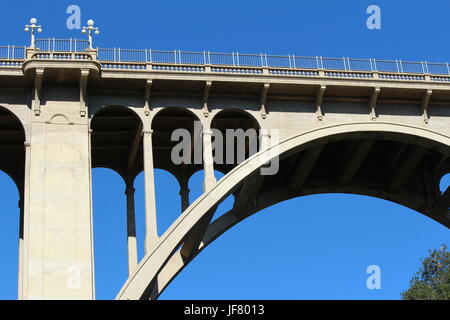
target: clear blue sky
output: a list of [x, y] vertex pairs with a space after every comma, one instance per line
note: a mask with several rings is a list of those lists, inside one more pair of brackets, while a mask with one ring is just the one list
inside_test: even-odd
[[[80, 5], [83, 23], [91, 17], [103, 32], [94, 41], [100, 47], [205, 50], [225, 52], [290, 54], [320, 56], [400, 59], [405, 60], [449, 61], [450, 37], [450, 3], [444, 0], [414, 1], [399, 0], [393, 1], [298, 1], [195, 1], [88, 1], [43, 0], [39, 1], [11, 1], [0, 13], [0, 45], [27, 45], [29, 40], [22, 27], [34, 15], [44, 27], [43, 37], [77, 38], [83, 36], [79, 31], [66, 29], [66, 8], [72, 4]], [[398, 299], [428, 250], [450, 242], [449, 230], [419, 213], [383, 200], [353, 195], [321, 195], [295, 199], [264, 210], [226, 233], [194, 260], [162, 295], [161, 299]], [[113, 299], [127, 277], [124, 185], [114, 172], [95, 168], [93, 178], [96, 276], [97, 299]], [[5, 174], [0, 173], [0, 195], [2, 202], [0, 213], [0, 299], [15, 299], [17, 295], [17, 264], [18, 196], [14, 184]], [[174, 178], [158, 170], [156, 175], [159, 228], [163, 231], [179, 214], [178, 188]], [[366, 8], [373, 3], [382, 8], [382, 30], [371, 31], [366, 28]], [[366, 268], [374, 263], [382, 269], [382, 290], [366, 289]], [[139, 225], [138, 234], [142, 256], [143, 180], [141, 175], [137, 181], [136, 205]], [[196, 175], [190, 183], [193, 198], [201, 192], [201, 175]], [[443, 188], [450, 184], [450, 176], [441, 183]], [[232, 203], [228, 201], [220, 209], [223, 213]]]

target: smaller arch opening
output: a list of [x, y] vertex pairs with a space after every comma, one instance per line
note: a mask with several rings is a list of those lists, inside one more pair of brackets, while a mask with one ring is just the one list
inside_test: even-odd
[[24, 145], [25, 139], [25, 132], [22, 124], [17, 117], [7, 110], [0, 107], [0, 170], [2, 170], [12, 178], [16, 184], [20, 192], [22, 192], [24, 175], [25, 161], [25, 149]]
[[[135, 194], [135, 178], [143, 169], [143, 140], [142, 136], [143, 124], [139, 116], [131, 109], [121, 106], [107, 106], [96, 113], [91, 120], [91, 163], [93, 171], [94, 237], [95, 244], [96, 280], [97, 296], [101, 299], [112, 299], [104, 292], [117, 292], [118, 288], [126, 279], [138, 254], [136, 239], [135, 216], [135, 208], [141, 201], [136, 201]], [[118, 279], [117, 282], [107, 280], [111, 278]], [[112, 176], [109, 171], [115, 172]]]
[[202, 141], [201, 136], [203, 128], [198, 118], [191, 112], [185, 109], [174, 107], [168, 107], [158, 112], [152, 122], [152, 128], [153, 132], [152, 137], [153, 146], [154, 164], [155, 168], [159, 168], [164, 169], [173, 173], [177, 176], [181, 176], [185, 173], [189, 175], [198, 170], [202, 169], [202, 158], [201, 147]]
[[211, 125], [213, 132], [213, 152], [215, 167], [221, 171], [227, 173], [243, 161], [259, 151], [259, 134], [260, 126], [254, 117], [244, 111], [236, 109], [228, 109], [219, 112], [213, 119]]
[[125, 178], [129, 176], [133, 179], [142, 169], [143, 164], [142, 157], [143, 159], [142, 132], [143, 128], [142, 121], [136, 113], [128, 108], [119, 106], [108, 106], [98, 112], [92, 117], [91, 124], [92, 134], [91, 138], [92, 152], [92, 168], [103, 167], [112, 169], [118, 172]]

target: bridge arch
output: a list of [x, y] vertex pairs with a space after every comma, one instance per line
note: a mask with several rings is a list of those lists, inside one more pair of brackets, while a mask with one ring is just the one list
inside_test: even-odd
[[[253, 155], [253, 152], [258, 151], [260, 146], [259, 141], [259, 136], [261, 128], [261, 125], [253, 115], [246, 111], [240, 109], [231, 108], [227, 109], [224, 109], [215, 114], [211, 121], [211, 129], [220, 132], [223, 139], [222, 144], [223, 155], [219, 156], [215, 153], [215, 168], [224, 173], [228, 172], [239, 163], [239, 151], [234, 152], [234, 141], [229, 141], [227, 130], [241, 130], [249, 135], [243, 137], [245, 146], [245, 154], [241, 156], [246, 159]], [[230, 150], [230, 144], [233, 151], [233, 157], [229, 157], [228, 153]], [[251, 143], [256, 147], [252, 152]], [[229, 162], [230, 158], [234, 158], [231, 164]]]
[[[195, 146], [201, 144], [201, 138], [203, 131], [204, 125], [199, 118], [193, 111], [178, 107], [164, 107], [156, 112], [151, 119], [153, 156], [154, 168], [168, 171], [178, 180], [181, 189], [186, 189], [189, 178], [196, 172], [203, 169], [203, 160], [200, 154], [195, 155]], [[192, 138], [190, 152], [188, 163], [175, 164], [172, 160], [172, 151], [179, 142], [171, 139], [174, 131], [179, 129], [188, 131], [191, 138]]]
[[20, 192], [22, 192], [24, 175], [25, 157], [25, 149], [26, 133], [25, 128], [22, 122], [16, 114], [7, 108], [0, 106], [0, 165], [0, 170], [4, 171], [15, 183]]
[[[448, 167], [448, 157], [450, 153], [450, 137], [422, 128], [391, 123], [369, 122], [325, 127], [297, 135], [285, 140], [278, 145], [262, 151], [242, 163], [231, 171], [212, 188], [193, 203], [174, 223], [161, 238], [157, 247], [146, 255], [135, 272], [127, 281], [118, 295], [117, 299], [139, 299], [156, 298], [167, 285], [190, 260], [186, 261], [177, 250], [187, 235], [207, 212], [251, 178], [263, 164], [279, 156], [281, 161], [292, 161], [292, 156], [301, 156], [299, 162], [308, 163], [314, 155], [307, 156], [300, 152], [317, 150], [321, 146], [336, 143], [344, 141], [373, 140], [380, 139], [406, 145], [402, 152], [398, 151], [394, 156], [396, 162], [401, 161], [403, 167], [409, 167], [409, 171], [417, 171], [416, 166], [425, 155], [433, 158], [433, 164], [438, 163], [443, 168]], [[334, 179], [334, 183], [324, 178], [314, 181], [303, 188], [291, 191], [282, 183], [274, 188], [265, 191], [258, 197], [257, 206], [247, 207], [245, 212], [239, 216], [232, 210], [219, 218], [209, 226], [199, 249], [201, 250], [224, 232], [253, 213], [278, 202], [302, 195], [335, 192], [355, 193], [377, 197], [396, 202], [422, 213], [450, 228], [450, 217], [448, 213], [448, 190], [442, 195], [436, 195], [437, 183], [421, 178], [417, 178], [427, 195], [418, 199], [415, 193], [410, 190], [402, 190], [399, 181], [406, 181], [405, 170], [400, 170], [394, 178], [390, 179], [390, 187], [386, 188], [377, 181], [359, 180], [352, 184]], [[357, 143], [355, 152], [349, 153], [360, 157], [364, 150], [368, 149], [366, 143]], [[431, 203], [427, 203], [429, 197], [434, 197]], [[438, 173], [441, 169], [434, 167]], [[380, 155], [379, 150], [374, 155]], [[422, 171], [417, 177], [422, 177]], [[398, 145], [393, 146], [398, 149]]]
[[0, 169], [13, 181], [18, 193], [19, 202], [18, 219], [18, 228], [17, 233], [19, 240], [18, 252], [19, 260], [19, 292], [18, 290], [19, 299], [22, 295], [22, 281], [24, 240], [24, 225], [26, 220], [25, 215], [25, 171], [26, 145], [25, 147], [26, 137], [26, 132], [23, 123], [17, 114], [8, 108], [0, 106]]
[[210, 118], [211, 122], [216, 121], [224, 115], [229, 114], [240, 115], [244, 119], [248, 119], [252, 121], [254, 127], [258, 127], [260, 129], [264, 128], [264, 122], [261, 116], [261, 110], [246, 109], [239, 107], [232, 106], [228, 106], [221, 109], [213, 110]]
[[29, 120], [30, 115], [29, 110], [26, 105], [14, 105], [0, 104], [0, 109], [4, 113], [5, 113], [13, 119], [18, 125], [20, 122], [20, 128], [24, 131], [26, 139], [27, 141], [27, 139], [31, 133], [29, 124], [30, 118]]
[[[143, 123], [140, 116], [133, 110], [127, 107], [118, 105], [110, 105], [102, 108], [92, 115], [90, 122], [91, 136], [91, 160], [93, 168], [102, 167], [111, 169], [117, 172], [125, 181], [130, 179], [134, 180], [135, 176], [141, 171], [142, 163], [139, 153], [142, 153], [142, 140], [141, 133], [143, 129]], [[133, 168], [129, 168], [129, 164], [131, 153], [134, 153], [131, 160], [135, 161], [133, 164]]]
[[128, 107], [117, 105], [110, 105], [102, 108], [92, 115], [90, 122], [91, 166], [93, 168], [105, 168], [110, 169], [117, 173], [122, 179], [125, 187], [126, 203], [126, 210], [123, 215], [126, 219], [126, 236], [122, 239], [127, 242], [128, 258], [128, 269], [130, 273], [137, 264], [138, 256], [137, 243], [135, 209], [135, 181], [136, 177], [143, 169], [144, 165], [143, 136], [144, 124], [140, 116], [132, 109]]
[[[226, 108], [219, 110], [216, 111], [213, 115], [211, 119], [211, 122], [218, 121], [222, 117], [225, 115], [229, 114], [232, 116], [236, 115], [240, 115], [243, 120], [247, 119], [251, 120], [252, 124], [253, 127], [257, 127], [260, 128], [263, 126], [260, 120], [247, 110], [236, 108], [230, 107], [232, 108]], [[238, 118], [237, 121], [239, 120]]]
[[[194, 121], [200, 121], [201, 123], [201, 119], [199, 116], [195, 111], [188, 108], [176, 106], [164, 106], [166, 107], [162, 107], [155, 109], [152, 113], [151, 117], [152, 129], [155, 122], [155, 118], [163, 116], [163, 117], [168, 114], [176, 114], [189, 115], [189, 118], [192, 118], [196, 120]], [[185, 118], [180, 120], [190, 120]]]

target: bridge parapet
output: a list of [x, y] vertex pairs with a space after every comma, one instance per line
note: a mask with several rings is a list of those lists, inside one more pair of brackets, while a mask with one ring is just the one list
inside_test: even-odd
[[415, 62], [396, 60], [363, 59], [312, 57], [304, 57], [292, 55], [283, 56], [279, 55], [227, 53], [214, 53], [207, 51], [200, 52], [166, 51], [146, 49], [141, 50], [119, 49], [89, 49], [88, 41], [73, 39], [37, 39], [34, 48], [29, 48], [22, 46], [0, 46], [0, 69], [20, 68], [26, 60], [94, 60], [100, 63], [103, 70], [147, 72], [194, 73], [230, 74], [241, 75], [267, 75], [279, 77], [298, 78], [329, 78], [396, 81], [450, 82], [450, 68], [448, 63]]

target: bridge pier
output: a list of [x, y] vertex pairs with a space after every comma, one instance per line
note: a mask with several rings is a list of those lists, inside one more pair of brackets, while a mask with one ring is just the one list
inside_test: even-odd
[[79, 102], [48, 101], [39, 116], [34, 116], [31, 125], [31, 146], [26, 150], [30, 152], [26, 159], [25, 189], [24, 241], [21, 257], [20, 298], [28, 300], [45, 299], [94, 299], [93, 254], [91, 204], [91, 176], [88, 120], [79, 116]]

